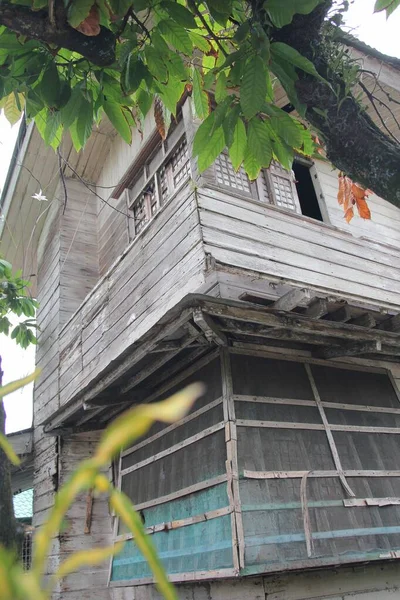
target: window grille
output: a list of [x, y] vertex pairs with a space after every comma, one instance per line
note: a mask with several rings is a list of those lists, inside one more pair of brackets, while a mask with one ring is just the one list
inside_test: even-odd
[[279, 163], [273, 161], [268, 169], [263, 169], [259, 177], [256, 182], [250, 182], [242, 166], [236, 173], [226, 152], [224, 152], [215, 160], [215, 175], [217, 183], [237, 191], [242, 194], [248, 195], [257, 200], [272, 204], [282, 208], [296, 212], [301, 213], [300, 205], [295, 183], [293, 172], [285, 170]]
[[32, 537], [33, 533], [32, 529], [26, 529], [23, 534], [22, 544], [21, 549], [21, 560], [24, 570], [28, 570], [31, 568], [32, 554]]
[[188, 148], [185, 137], [179, 139], [177, 134], [181, 134], [181, 128], [174, 131], [173, 139], [167, 144], [163, 143], [157, 151], [143, 168], [143, 172], [137, 177], [137, 183], [128, 195], [129, 208], [133, 214], [133, 225], [130, 231], [131, 238], [140, 233], [156, 214], [159, 210], [190, 176], [190, 164]]

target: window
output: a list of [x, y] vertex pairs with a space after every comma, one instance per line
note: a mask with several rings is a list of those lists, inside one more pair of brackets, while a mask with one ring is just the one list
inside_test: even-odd
[[269, 169], [264, 169], [255, 182], [250, 182], [242, 166], [237, 173], [235, 172], [230, 161], [227, 153], [223, 152], [217, 159], [215, 163], [215, 176], [218, 184], [235, 190], [239, 193], [260, 201], [275, 205], [286, 210], [295, 212], [322, 221], [321, 213], [310, 173], [310, 164], [306, 161], [295, 160], [292, 171], [287, 171], [277, 162], [273, 160]]
[[186, 139], [183, 133], [183, 125], [179, 124], [165, 142], [158, 146], [140, 170], [133, 185], [127, 194], [128, 207], [133, 218], [129, 220], [130, 232], [130, 240], [137, 236], [157, 213], [160, 209], [187, 180], [190, 176], [190, 162]]
[[[171, 579], [179, 581], [283, 571], [389, 558], [400, 554], [400, 404], [398, 395], [386, 373], [249, 355], [231, 349], [223, 362], [213, 357], [169, 391], [167, 395], [193, 381], [206, 381], [207, 393], [179, 423], [167, 426], [156, 423], [145, 439], [121, 454], [121, 488], [135, 503]], [[152, 573], [130, 536], [119, 523], [115, 539], [127, 538], [123, 551], [112, 560], [111, 585], [130, 585], [150, 583]]]

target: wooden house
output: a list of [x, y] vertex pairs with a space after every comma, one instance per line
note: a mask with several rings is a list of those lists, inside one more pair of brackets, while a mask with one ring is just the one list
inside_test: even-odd
[[[371, 222], [355, 217], [348, 226], [337, 203], [337, 172], [325, 161], [296, 160], [293, 175], [274, 164], [251, 184], [243, 171], [235, 173], [224, 153], [206, 173], [199, 175], [191, 149], [197, 124], [189, 97], [183, 104], [166, 140], [162, 143], [151, 115], [128, 147], [105, 121], [93, 134], [84, 151], [77, 155], [66, 140], [58, 156], [44, 145], [32, 125], [21, 132], [2, 200], [2, 253], [34, 280], [40, 330], [36, 364], [43, 369], [34, 391], [34, 525], [41, 525], [53, 504], [56, 491], [80, 460], [92, 454], [103, 428], [129, 405], [164, 398], [190, 381], [203, 380], [208, 389], [187, 417], [170, 427], [156, 423], [144, 440], [123, 452], [118, 462], [110, 466], [109, 477], [128, 494], [138, 509], [182, 600], [311, 600], [389, 600], [400, 595], [400, 211], [380, 197], [370, 198]], [[148, 600], [158, 598], [148, 566], [103, 499], [82, 497], [72, 506], [65, 529], [53, 540], [48, 575], [73, 551], [128, 539], [123, 551], [111, 562], [70, 575], [61, 582], [56, 597], [65, 600]], [[399, 68], [366, 49], [360, 56], [366, 69], [375, 72], [385, 92], [400, 100]], [[382, 106], [385, 124], [394, 130], [394, 117]], [[31, 199], [40, 186], [48, 202]]]

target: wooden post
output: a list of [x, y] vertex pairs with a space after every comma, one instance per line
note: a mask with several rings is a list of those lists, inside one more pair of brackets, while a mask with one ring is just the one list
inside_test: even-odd
[[237, 452], [237, 433], [234, 403], [230, 357], [226, 347], [220, 349], [222, 381], [223, 399], [224, 418], [226, 425], [227, 466], [228, 488], [228, 494], [230, 505], [233, 510], [231, 517], [233, 540], [232, 539], [234, 567], [237, 572], [245, 566], [244, 557], [244, 534], [242, 514], [239, 486], [239, 474]]

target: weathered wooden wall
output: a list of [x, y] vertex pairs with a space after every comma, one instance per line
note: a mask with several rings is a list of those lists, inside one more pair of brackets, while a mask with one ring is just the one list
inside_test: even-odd
[[[108, 499], [100, 496], [93, 498], [91, 518], [88, 518], [88, 495], [84, 493], [78, 496], [66, 516], [66, 526], [56, 542], [61, 554], [61, 559], [65, 559], [70, 554], [75, 551], [111, 545], [112, 540], [112, 518], [109, 512]], [[63, 600], [110, 600], [110, 594], [107, 585], [109, 564], [108, 560], [95, 567], [88, 567], [68, 576], [61, 581], [59, 587], [59, 598]], [[67, 436], [60, 438], [58, 451], [59, 469], [59, 486], [64, 483], [81, 461], [91, 457], [97, 445], [101, 432], [93, 432]], [[87, 526], [90, 532], [84, 533]]]
[[[59, 378], [60, 372], [59, 333], [60, 329], [79, 305], [98, 279], [96, 222], [97, 206], [92, 200], [93, 196], [81, 182], [66, 180], [68, 200], [64, 210], [63, 201], [64, 197], [60, 188], [49, 210], [49, 214], [40, 238], [38, 254], [38, 300], [40, 304], [37, 316], [39, 329], [36, 363], [43, 371], [35, 383], [34, 394], [34, 525], [41, 525], [54, 502], [54, 495], [59, 486], [62, 467], [60, 460], [62, 453], [59, 438], [44, 435], [40, 425], [45, 417], [59, 406]], [[53, 543], [49, 564], [49, 573], [57, 567], [61, 551], [60, 538], [56, 538]]]
[[97, 184], [98, 224], [98, 252], [100, 275], [104, 275], [108, 269], [129, 244], [127, 210], [127, 205], [124, 194], [118, 199], [112, 198], [112, 191], [118, 183], [156, 129], [152, 111], [150, 111], [143, 124], [142, 131], [134, 130], [132, 144], [128, 146], [118, 135], [113, 141], [107, 158], [104, 162]]
[[[342, 600], [396, 600], [400, 595], [400, 568], [395, 564], [382, 566], [365, 566], [338, 570], [334, 569], [314, 572], [272, 576], [263, 578], [251, 578], [246, 580], [206, 582], [197, 584], [178, 585], [178, 600]], [[153, 586], [143, 586], [135, 588], [113, 588], [111, 600], [161, 600], [161, 596]]]
[[262, 276], [309, 286], [329, 294], [335, 293], [345, 297], [378, 303], [382, 306], [398, 306], [400, 301], [400, 250], [395, 247], [359, 239], [349, 234], [314, 220], [215, 189], [202, 188], [197, 195], [205, 251], [228, 270], [236, 270], [244, 275], [246, 271], [255, 272]]
[[141, 336], [188, 293], [196, 291], [204, 284], [205, 259], [194, 191], [186, 186], [157, 214], [146, 231], [136, 238], [97, 285], [81, 307], [60, 334], [60, 348], [65, 361], [60, 370], [60, 403], [65, 404]]
[[400, 210], [388, 202], [375, 195], [371, 195], [367, 201], [371, 211], [371, 220], [365, 220], [359, 217], [356, 209], [354, 210], [355, 216], [351, 222], [347, 224], [344, 218], [343, 208], [337, 203], [338, 185], [338, 171], [329, 164], [321, 161], [316, 161], [316, 170], [318, 175], [317, 188], [319, 183], [323, 196], [322, 201], [326, 206], [330, 224], [357, 238], [364, 237], [382, 244], [392, 245], [398, 248], [400, 245]]

